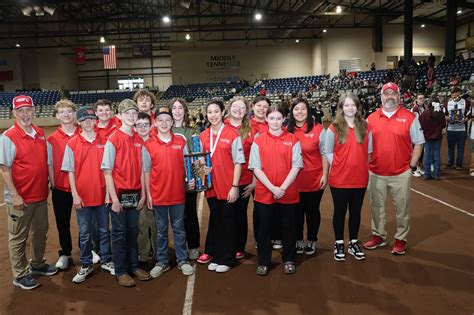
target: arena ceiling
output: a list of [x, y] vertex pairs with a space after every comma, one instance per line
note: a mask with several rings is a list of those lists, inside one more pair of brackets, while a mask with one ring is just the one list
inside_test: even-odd
[[[272, 39], [277, 42], [292, 39], [309, 39], [321, 37], [325, 29], [329, 31], [335, 28], [373, 28], [377, 16], [382, 18], [384, 23], [403, 23], [404, 1], [382, 0], [347, 0], [341, 1], [293, 0], [286, 1], [280, 0], [118, 0], [114, 1], [102, 0], [65, 1], [57, 0], [0, 0], [0, 49], [10, 49], [18, 45], [27, 48], [87, 46], [97, 46], [100, 37], [104, 36], [106, 41], [123, 46], [142, 44], [152, 45], [153, 49], [169, 49], [170, 45], [188, 41], [195, 43], [208, 42], [242, 41], [247, 42]], [[446, 16], [446, 1], [433, 0], [427, 1], [413, 0], [414, 24], [444, 25]], [[458, 4], [458, 24], [474, 20], [474, 0], [460, 0]], [[259, 12], [262, 20], [257, 21], [255, 16]], [[170, 22], [163, 21], [163, 16], [169, 16]]]

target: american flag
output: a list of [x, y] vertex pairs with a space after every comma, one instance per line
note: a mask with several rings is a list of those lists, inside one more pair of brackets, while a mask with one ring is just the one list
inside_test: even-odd
[[116, 56], [115, 45], [111, 45], [109, 46], [103, 47], [103, 53], [104, 69], [115, 69], [117, 68], [116, 61]]

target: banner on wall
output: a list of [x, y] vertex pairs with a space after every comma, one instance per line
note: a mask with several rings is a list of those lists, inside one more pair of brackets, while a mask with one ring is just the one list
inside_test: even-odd
[[75, 60], [76, 64], [81, 65], [85, 64], [87, 60], [86, 59], [86, 48], [84, 47], [76, 47], [74, 48], [75, 54]]
[[239, 77], [240, 73], [240, 60], [238, 56], [234, 55], [212, 55], [208, 57], [206, 62], [207, 76], [207, 80], [215, 82], [231, 81], [230, 78], [234, 78]]
[[152, 54], [151, 46], [149, 45], [134, 45], [133, 48], [133, 56], [151, 56]]

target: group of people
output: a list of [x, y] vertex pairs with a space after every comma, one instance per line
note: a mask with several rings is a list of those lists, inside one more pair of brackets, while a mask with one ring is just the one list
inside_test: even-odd
[[[264, 96], [257, 96], [250, 104], [245, 97], [235, 96], [226, 107], [221, 100], [210, 100], [204, 109], [210, 126], [201, 133], [191, 126], [187, 102], [180, 98], [171, 99], [167, 108], [154, 109], [155, 96], [146, 90], [139, 90], [132, 100], [123, 100], [118, 106], [118, 114], [114, 115], [111, 102], [98, 100], [94, 107], [77, 107], [67, 99], [56, 103], [56, 116], [61, 125], [47, 138], [42, 130], [33, 124], [34, 106], [30, 96], [17, 96], [13, 101], [14, 125], [0, 137], [0, 165], [5, 186], [5, 199], [8, 214], [9, 250], [15, 286], [31, 290], [40, 285], [32, 275], [54, 275], [61, 269], [67, 269], [72, 260], [72, 245], [70, 227], [72, 208], [76, 209], [79, 230], [80, 266], [72, 281], [81, 284], [93, 271], [93, 263], [100, 259], [100, 268], [116, 277], [120, 286], [135, 286], [135, 279], [143, 281], [159, 277], [171, 268], [168, 252], [168, 224], [172, 227], [178, 269], [186, 276], [194, 273], [191, 259], [206, 265], [208, 270], [220, 273], [227, 272], [245, 255], [248, 230], [247, 214], [250, 195], [254, 200], [253, 227], [258, 257], [256, 273], [263, 276], [269, 273], [272, 250], [282, 248], [283, 273], [296, 273], [296, 254], [313, 255], [316, 251], [320, 221], [320, 201], [328, 184], [334, 201], [334, 260], [344, 262], [348, 253], [358, 260], [366, 259], [364, 248], [370, 250], [387, 245], [388, 237], [385, 227], [387, 193], [391, 192], [396, 211], [396, 231], [391, 252], [397, 255], [405, 255], [410, 224], [410, 194], [411, 172], [416, 169], [425, 140], [418, 116], [401, 106], [399, 87], [393, 83], [386, 83], [381, 90], [381, 107], [365, 119], [359, 98], [351, 93], [342, 95], [338, 101], [335, 119], [327, 130], [312, 118], [310, 103], [304, 98], [294, 98], [291, 103], [288, 125], [284, 126], [285, 111]], [[197, 205], [196, 181], [185, 174], [184, 156], [192, 151], [196, 135], [202, 151], [210, 154], [211, 166], [204, 169], [212, 177], [212, 187], [205, 192], [210, 213], [206, 240], [201, 244]], [[47, 198], [51, 187], [60, 247], [56, 266], [49, 265], [43, 260], [48, 228]], [[372, 213], [372, 235], [363, 245], [359, 239], [362, 203], [367, 189]], [[30, 229], [32, 246], [30, 264], [26, 257], [25, 246]], [[148, 272], [141, 268], [153, 256], [157, 264]], [[349, 238], [344, 236], [347, 211]], [[306, 224], [307, 236], [302, 235]]]

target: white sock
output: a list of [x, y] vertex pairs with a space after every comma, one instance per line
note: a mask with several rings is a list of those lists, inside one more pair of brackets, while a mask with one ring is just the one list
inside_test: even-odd
[[344, 241], [342, 240], [336, 240], [336, 242], [334, 243], [339, 244], [344, 244]]
[[351, 243], [355, 244], [356, 243], [359, 241], [357, 239], [353, 239], [352, 241], [351, 239]]

